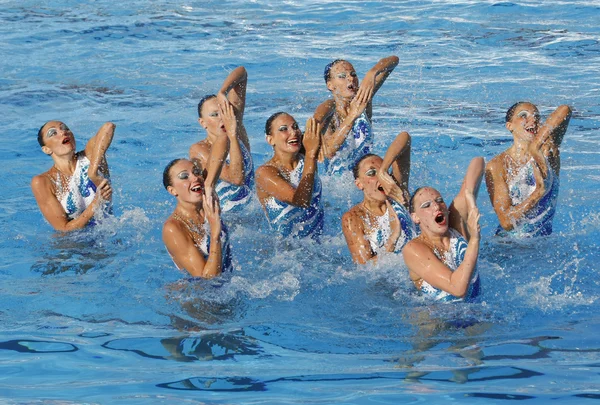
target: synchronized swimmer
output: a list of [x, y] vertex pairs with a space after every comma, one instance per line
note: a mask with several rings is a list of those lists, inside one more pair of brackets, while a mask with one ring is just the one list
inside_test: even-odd
[[[332, 98], [322, 103], [307, 121], [304, 134], [291, 114], [280, 112], [270, 115], [265, 124], [265, 139], [273, 149], [273, 156], [256, 170], [256, 193], [272, 231], [281, 238], [309, 238], [322, 241], [324, 218], [319, 163], [329, 176], [352, 170], [357, 188], [363, 192], [363, 199], [342, 216], [341, 225], [353, 261], [362, 265], [386, 252], [402, 255], [410, 277], [419, 293], [436, 301], [473, 301], [480, 293], [480, 280], [476, 266], [480, 247], [480, 215], [476, 201], [484, 171], [490, 199], [500, 222], [499, 233], [525, 237], [551, 234], [558, 192], [560, 161], [559, 149], [571, 116], [571, 107], [559, 106], [542, 125], [536, 106], [526, 101], [514, 104], [506, 113], [506, 128], [513, 134], [514, 144], [485, 165], [483, 158], [477, 157], [471, 161], [458, 194], [449, 206], [437, 190], [430, 187], [420, 187], [411, 195], [409, 191], [411, 136], [401, 131], [388, 148], [383, 158], [372, 153], [373, 137], [371, 122], [373, 97], [399, 62], [395, 55], [381, 60], [367, 72], [360, 86], [353, 66], [345, 60], [335, 60], [325, 67], [324, 77]], [[163, 241], [175, 265], [194, 277], [211, 278], [232, 270], [229, 235], [220, 213], [243, 212], [251, 197], [254, 184], [254, 170], [249, 141], [243, 122], [248, 74], [241, 65], [229, 74], [217, 94], [203, 97], [198, 104], [199, 124], [206, 130], [207, 138], [190, 146], [190, 159], [175, 159], [165, 167], [162, 185], [177, 201], [176, 207], [163, 225]], [[54, 164], [50, 170], [33, 178], [31, 187], [44, 218], [57, 230], [66, 231], [84, 228], [109, 213], [112, 191], [105, 154], [114, 136], [115, 124], [105, 123], [81, 152], [76, 152], [74, 135], [61, 121], [49, 121], [38, 131], [38, 140], [43, 152], [52, 157]]]
[[115, 125], [109, 122], [105, 123], [96, 134], [88, 142], [84, 150], [76, 153], [76, 142], [73, 134], [66, 124], [60, 121], [49, 121], [39, 129], [37, 139], [42, 151], [51, 157], [54, 163], [52, 167], [46, 172], [32, 178], [31, 187], [37, 203], [44, 217], [54, 229], [65, 232], [84, 228], [110, 212], [110, 203], [112, 195], [112, 189], [109, 178], [109, 172], [105, 154], [111, 143], [114, 135]]

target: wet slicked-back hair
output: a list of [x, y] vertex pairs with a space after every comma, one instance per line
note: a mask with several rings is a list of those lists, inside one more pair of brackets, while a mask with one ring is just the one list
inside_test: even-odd
[[427, 187], [420, 187], [416, 189], [412, 195], [409, 202], [409, 211], [410, 213], [414, 213], [415, 212], [414, 203], [415, 198], [418, 193], [418, 192]]
[[45, 123], [40, 127], [40, 128], [37, 135], [37, 139], [40, 146], [41, 147], [45, 146], [43, 138], [43, 129], [44, 127], [49, 121]]
[[208, 94], [210, 95], [205, 95], [205, 96], [201, 98], [198, 104], [197, 109], [199, 118], [203, 117], [201, 116], [203, 104], [208, 100], [216, 97], [216, 95], [214, 94]]
[[368, 153], [360, 158], [353, 167], [352, 170], [353, 175], [354, 179], [358, 178], [360, 174], [359, 171], [359, 167], [362, 162], [366, 159], [372, 157], [380, 157], [377, 155], [372, 153]]
[[183, 161], [187, 159], [180, 158], [172, 160], [168, 163], [163, 172], [163, 184], [166, 190], [170, 186], [172, 186], [172, 183], [170, 175], [170, 171], [173, 166], [180, 161]]
[[265, 135], [271, 135], [271, 126], [273, 121], [279, 116], [284, 114], [289, 115], [288, 113], [281, 111], [280, 111], [273, 114], [266, 120], [265, 127]]
[[510, 122], [512, 119], [518, 106], [522, 104], [528, 103], [531, 104], [529, 102], [525, 101], [519, 101], [511, 106], [507, 111], [505, 117], [505, 122]]
[[337, 59], [329, 63], [325, 66], [324, 73], [324, 79], [326, 83], [330, 80], [330, 71], [333, 66], [339, 62], [342, 62], [347, 60], [341, 59]]

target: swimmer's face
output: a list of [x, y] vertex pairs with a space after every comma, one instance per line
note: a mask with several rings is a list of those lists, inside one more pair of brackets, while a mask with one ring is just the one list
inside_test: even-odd
[[348, 61], [339, 61], [330, 69], [330, 79], [327, 83], [327, 86], [330, 91], [336, 95], [347, 98], [353, 98], [357, 93], [359, 86], [359, 81], [354, 67]]
[[59, 121], [49, 121], [42, 129], [43, 138], [44, 145], [42, 149], [46, 154], [50, 155], [54, 154], [61, 155], [75, 151], [76, 146], [74, 136], [70, 129], [63, 123]]
[[365, 158], [360, 162], [358, 170], [358, 176], [355, 183], [358, 188], [363, 191], [365, 198], [368, 198], [379, 201], [385, 201], [387, 198], [377, 176], [378, 171], [380, 168], [383, 161], [379, 156], [370, 156]]
[[202, 110], [201, 117], [197, 120], [200, 124], [209, 134], [218, 135], [226, 133], [226, 129], [220, 114], [217, 97], [213, 97], [205, 101], [202, 106]]
[[511, 120], [505, 124], [508, 130], [518, 137], [527, 140], [532, 140], [537, 133], [540, 125], [540, 115], [536, 106], [530, 103], [522, 103], [517, 106]]
[[414, 222], [420, 226], [422, 231], [426, 231], [437, 234], [442, 234], [446, 232], [448, 228], [449, 216], [448, 208], [441, 194], [434, 188], [426, 187], [419, 190], [415, 196], [413, 201], [414, 211], [411, 215]]
[[267, 142], [277, 150], [292, 153], [298, 153], [302, 146], [302, 133], [295, 119], [291, 116], [287, 114], [281, 114], [272, 121], [270, 129], [270, 134], [266, 136]]
[[169, 173], [171, 181], [171, 185], [167, 189], [169, 193], [182, 200], [188, 202], [198, 202], [202, 201], [204, 190], [204, 174], [199, 165], [185, 159], [179, 161], [172, 166]]

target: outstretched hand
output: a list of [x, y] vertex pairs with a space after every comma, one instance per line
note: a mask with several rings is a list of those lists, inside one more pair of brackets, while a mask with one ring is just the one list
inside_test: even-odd
[[226, 98], [223, 100], [219, 100], [218, 104], [219, 112], [225, 126], [226, 133], [229, 138], [236, 137], [238, 124], [237, 117], [233, 106]]
[[378, 170], [377, 173], [378, 180], [386, 195], [392, 198], [402, 205], [407, 206], [409, 197], [406, 196], [390, 174], [386, 171], [382, 170]]
[[215, 194], [210, 199], [205, 197], [203, 200], [203, 208], [205, 215], [210, 227], [210, 231], [212, 235], [216, 235], [221, 233], [221, 211], [219, 201]]
[[107, 201], [110, 201], [112, 197], [112, 188], [108, 179], [103, 179], [99, 184], [97, 187], [96, 192], [96, 199]]
[[372, 85], [368, 85], [368, 80], [362, 84], [359, 88], [356, 95], [352, 100], [350, 104], [348, 115], [352, 117], [353, 119], [357, 119], [365, 110], [372, 98], [374, 89], [374, 80]]
[[318, 156], [319, 151], [321, 144], [321, 124], [316, 121], [314, 117], [311, 117], [307, 120], [302, 142], [306, 152], [306, 155], [315, 158]]

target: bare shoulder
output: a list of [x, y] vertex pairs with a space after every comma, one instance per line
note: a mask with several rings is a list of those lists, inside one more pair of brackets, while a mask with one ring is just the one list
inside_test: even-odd
[[33, 177], [31, 183], [31, 187], [34, 192], [52, 191], [54, 190], [53, 183], [50, 178], [50, 170], [41, 174], [37, 175]]
[[489, 172], [488, 171], [497, 173], [500, 169], [500, 171], [504, 171], [504, 163], [503, 163], [506, 157], [506, 151], [503, 152], [495, 156], [487, 162], [486, 166], [485, 167], [486, 172]]
[[332, 99], [328, 99], [323, 102], [316, 108], [314, 116], [317, 121], [321, 122], [329, 117], [335, 110], [335, 101]]
[[274, 176], [280, 176], [280, 171], [274, 166], [268, 162], [259, 167], [256, 171], [256, 175], [258, 179], [259, 177], [263, 178], [270, 178]]
[[361, 209], [359, 203], [351, 208], [346, 212], [342, 216], [342, 220], [341, 218], [343, 228], [348, 229], [364, 229], [364, 222]]
[[185, 229], [182, 223], [174, 218], [172, 214], [165, 222], [163, 225], [163, 238], [165, 238], [165, 242], [167, 236], [173, 237], [177, 235], [181, 235], [185, 234]]
[[198, 158], [203, 161], [207, 160], [211, 150], [211, 145], [205, 140], [192, 144], [189, 150], [189, 155], [191, 159]]
[[422, 256], [423, 253], [427, 254], [428, 252], [432, 254], [433, 253], [429, 247], [423, 241], [418, 238], [415, 238], [408, 242], [404, 247], [402, 251], [404, 258]]

